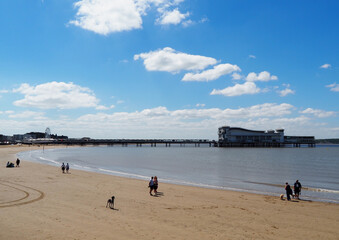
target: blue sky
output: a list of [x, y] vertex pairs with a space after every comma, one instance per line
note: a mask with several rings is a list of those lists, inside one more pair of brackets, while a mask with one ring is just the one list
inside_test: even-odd
[[339, 2], [334, 0], [321, 1], [263, 0], [88, 0], [12, 0], [0, 2], [0, 134], [9, 135], [34, 131], [44, 131], [47, 126], [55, 133], [72, 137], [115, 138], [198, 138], [217, 139], [217, 128], [225, 125], [260, 130], [284, 128], [286, 135], [311, 135], [320, 138], [339, 138], [338, 104], [339, 96], [339, 50], [338, 46], [339, 38]]

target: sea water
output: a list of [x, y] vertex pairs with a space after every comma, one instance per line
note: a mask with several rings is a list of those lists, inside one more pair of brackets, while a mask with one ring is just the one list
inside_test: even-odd
[[20, 153], [17, 157], [27, 160], [61, 167], [62, 163], [69, 163], [71, 168], [139, 179], [147, 180], [152, 176], [158, 176], [160, 189], [162, 182], [210, 188], [240, 191], [271, 195], [278, 195], [285, 193], [284, 186], [286, 181], [293, 187], [294, 182], [298, 179], [303, 187], [301, 194], [303, 200], [321, 201], [339, 203], [339, 147], [293, 148], [218, 148], [205, 146], [197, 147], [192, 146], [182, 147], [164, 147], [159, 146], [155, 147], [147, 146], [138, 147], [132, 146], [127, 147], [115, 146], [88, 147], [53, 149], [43, 149]]

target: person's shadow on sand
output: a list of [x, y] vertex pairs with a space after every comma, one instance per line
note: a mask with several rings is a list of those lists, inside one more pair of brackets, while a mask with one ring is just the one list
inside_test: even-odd
[[108, 208], [115, 211], [119, 211], [119, 209], [115, 208]]
[[164, 196], [164, 193], [162, 192], [158, 192], [155, 194], [151, 196], [155, 197], [159, 197]]

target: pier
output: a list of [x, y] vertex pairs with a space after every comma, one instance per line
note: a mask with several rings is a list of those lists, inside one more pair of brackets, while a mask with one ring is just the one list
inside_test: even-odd
[[82, 139], [68, 139], [56, 141], [35, 141], [23, 142], [23, 144], [54, 144], [75, 145], [79, 145], [83, 146], [90, 145], [100, 145], [115, 146], [115, 145], [124, 147], [133, 146], [139, 147], [146, 146], [155, 147], [159, 146], [166, 147], [177, 146], [182, 147], [191, 146], [198, 147], [203, 146], [214, 147], [218, 147], [218, 142], [213, 140], [201, 139], [93, 139], [86, 138]]
[[114, 146], [128, 147], [129, 146], [141, 147], [145, 146], [150, 147], [173, 147], [171, 146], [180, 147], [213, 147], [236, 148], [270, 148], [293, 147], [299, 148], [302, 147], [315, 147], [316, 145], [314, 138], [304, 138], [306, 137], [299, 138], [294, 137], [287, 139], [283, 142], [278, 142], [270, 141], [272, 142], [249, 141], [228, 142], [202, 139], [91, 139], [87, 138], [81, 139], [67, 139], [55, 141], [48, 141], [43, 139], [34, 141], [23, 141], [22, 144], [26, 144], [30, 145], [37, 144], [45, 145], [52, 144], [74, 145], [87, 146], [94, 146], [105, 145], [113, 147]]

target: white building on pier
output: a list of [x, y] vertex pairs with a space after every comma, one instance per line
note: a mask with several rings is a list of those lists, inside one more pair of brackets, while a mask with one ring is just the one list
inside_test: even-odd
[[224, 126], [219, 128], [218, 134], [219, 138], [219, 143], [223, 144], [230, 144], [234, 143], [245, 144], [250, 144], [269, 143], [267, 144], [274, 143], [284, 143], [284, 129], [280, 129], [263, 131], [250, 130], [242, 128], [234, 127]]

